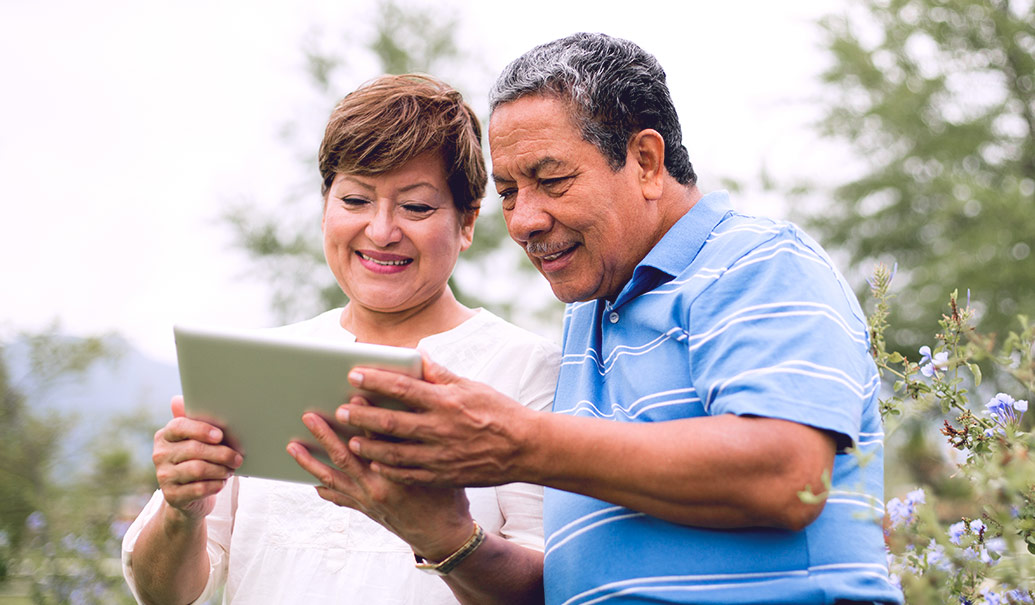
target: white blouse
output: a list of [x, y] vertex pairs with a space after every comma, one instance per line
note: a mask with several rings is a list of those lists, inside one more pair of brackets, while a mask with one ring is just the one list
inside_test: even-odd
[[[379, 605], [453, 604], [457, 602], [443, 580], [415, 569], [412, 551], [405, 542], [360, 512], [322, 500], [311, 485], [246, 477], [233, 477], [217, 497], [216, 506], [207, 519], [210, 573], [207, 585], [196, 603], [203, 603], [224, 585], [224, 604], [267, 603], [316, 605], [324, 603]], [[422, 339], [417, 347], [456, 374], [485, 383], [533, 409], [547, 411], [552, 402], [560, 360], [559, 348], [548, 340], [517, 327], [483, 309], [457, 328]], [[510, 484], [505, 486], [466, 489], [473, 518], [486, 530], [525, 547], [543, 551], [542, 487], [526, 484]], [[274, 329], [307, 338], [355, 341], [355, 337], [340, 326], [340, 308], [306, 321]], [[163, 496], [158, 490], [124, 536], [122, 558], [124, 574], [134, 595], [140, 603], [130, 556], [142, 528], [159, 510]]]

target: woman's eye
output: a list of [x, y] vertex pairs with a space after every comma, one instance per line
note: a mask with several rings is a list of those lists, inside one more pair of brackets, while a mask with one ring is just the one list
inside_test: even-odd
[[345, 197], [341, 199], [343, 205], [348, 208], [360, 208], [364, 206], [370, 202], [362, 198], [356, 197]]
[[412, 214], [424, 215], [429, 214], [435, 210], [433, 206], [421, 203], [407, 203], [402, 205], [403, 209]]

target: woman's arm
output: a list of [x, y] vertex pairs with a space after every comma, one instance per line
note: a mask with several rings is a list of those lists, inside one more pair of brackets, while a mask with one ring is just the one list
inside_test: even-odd
[[207, 551], [206, 518], [215, 506], [216, 497], [242, 460], [240, 454], [221, 443], [223, 436], [219, 429], [209, 424], [186, 418], [182, 397], [175, 397], [172, 402], [173, 419], [155, 434], [153, 456], [157, 479], [164, 498], [158, 511], [143, 527], [130, 555], [134, 581], [141, 598], [149, 604], [190, 603], [199, 597], [207, 584], [210, 566]]

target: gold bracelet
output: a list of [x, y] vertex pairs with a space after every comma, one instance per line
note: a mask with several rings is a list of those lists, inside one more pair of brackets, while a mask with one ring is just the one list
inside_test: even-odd
[[428, 561], [419, 555], [414, 554], [417, 568], [427, 573], [440, 576], [444, 576], [449, 573], [481, 545], [485, 538], [485, 534], [482, 528], [474, 521], [474, 530], [471, 536], [459, 549], [442, 561], [438, 563], [433, 563]]

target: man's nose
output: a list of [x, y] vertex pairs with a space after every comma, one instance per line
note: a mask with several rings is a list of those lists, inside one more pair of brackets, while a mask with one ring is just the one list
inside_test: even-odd
[[544, 197], [533, 192], [519, 191], [515, 194], [515, 201], [512, 209], [503, 213], [509, 234], [516, 242], [527, 242], [550, 230], [554, 219], [549, 212], [547, 201]]

